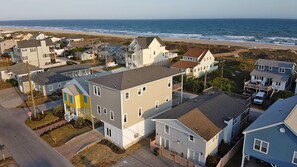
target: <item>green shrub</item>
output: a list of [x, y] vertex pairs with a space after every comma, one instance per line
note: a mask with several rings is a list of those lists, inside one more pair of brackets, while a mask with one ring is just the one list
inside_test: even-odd
[[74, 122], [74, 127], [77, 128], [81, 128], [85, 126], [86, 124], [86, 123], [85, 119], [84, 119], [80, 117], [79, 117], [75, 123]]
[[218, 154], [222, 157], [226, 155], [229, 151], [231, 148], [231, 147], [227, 142], [226, 144], [224, 140], [222, 140], [218, 147]]
[[11, 85], [15, 87], [18, 86], [18, 82], [14, 79], [7, 79], [6, 82], [11, 84]]
[[64, 109], [62, 105], [60, 105], [56, 106], [53, 110], [53, 115], [58, 116], [56, 117], [63, 118], [64, 116]]
[[274, 93], [274, 95], [272, 97], [272, 101], [273, 103], [279, 99], [280, 98], [285, 99], [291, 97], [295, 95], [293, 92], [289, 91], [281, 91]]
[[212, 155], [208, 155], [206, 159], [206, 166], [209, 167], [216, 167], [216, 166], [218, 163], [220, 159], [216, 156]]

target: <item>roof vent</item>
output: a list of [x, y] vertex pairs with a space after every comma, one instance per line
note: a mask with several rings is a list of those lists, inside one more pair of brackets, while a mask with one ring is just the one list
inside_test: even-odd
[[228, 122], [233, 118], [230, 117], [228, 117], [224, 119], [224, 122]]
[[193, 100], [196, 102], [199, 100], [196, 98]]

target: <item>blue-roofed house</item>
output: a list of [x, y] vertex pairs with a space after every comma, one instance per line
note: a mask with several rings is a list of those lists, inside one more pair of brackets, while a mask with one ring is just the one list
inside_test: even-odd
[[273, 60], [258, 59], [255, 64], [255, 68], [250, 74], [252, 79], [244, 83], [244, 89], [253, 89], [257, 91], [259, 91], [258, 90], [267, 92], [268, 91], [273, 89], [276, 90], [287, 90], [291, 85], [294, 79], [295, 69], [296, 64], [292, 62], [277, 61]]
[[269, 163], [273, 166], [290, 167], [297, 166], [297, 96], [295, 96], [285, 99], [280, 99], [276, 102], [269, 108], [255, 121], [243, 132], [244, 136], [243, 153], [242, 163], [241, 166], [243, 167], [246, 159], [249, 161], [250, 157], [256, 158]]

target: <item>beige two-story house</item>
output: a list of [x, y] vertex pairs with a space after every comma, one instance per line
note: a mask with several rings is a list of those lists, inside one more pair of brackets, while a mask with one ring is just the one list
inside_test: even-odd
[[[89, 80], [89, 85], [92, 114], [104, 123], [104, 136], [116, 145], [122, 148], [127, 148], [142, 138], [150, 134], [154, 131], [155, 127], [154, 123], [151, 120], [151, 118], [172, 108], [173, 98], [173, 92], [177, 87], [173, 81], [174, 77], [179, 77], [183, 73], [171, 69], [158, 66], [147, 66], [110, 75], [96, 78]], [[181, 88], [183, 84], [178, 84]]]

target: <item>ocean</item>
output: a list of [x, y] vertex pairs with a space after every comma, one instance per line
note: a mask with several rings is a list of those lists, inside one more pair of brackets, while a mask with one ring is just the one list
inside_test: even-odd
[[297, 20], [289, 19], [185, 19], [183, 20], [37, 20], [15, 21], [0, 21], [0, 27], [10, 26], [14, 27], [25, 28], [48, 29], [57, 30], [69, 30], [85, 32], [91, 32], [111, 34], [147, 36], [156, 36], [174, 38], [203, 39], [210, 40], [245, 42], [266, 43], [284, 45], [297, 45]]

